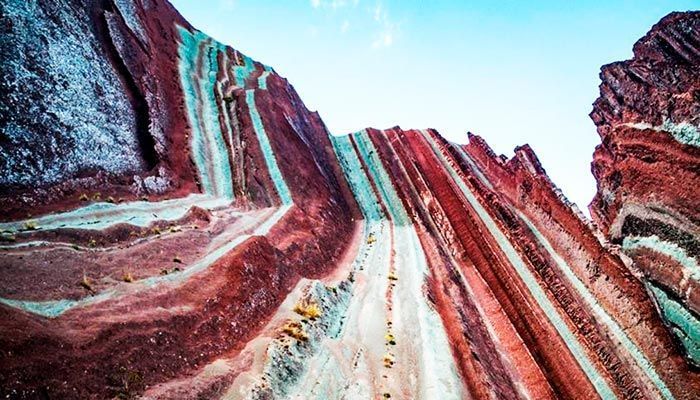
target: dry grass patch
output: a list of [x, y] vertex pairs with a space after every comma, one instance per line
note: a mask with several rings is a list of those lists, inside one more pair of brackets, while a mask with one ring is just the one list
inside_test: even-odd
[[298, 340], [303, 342], [307, 341], [309, 337], [304, 330], [300, 322], [294, 321], [288, 321], [282, 328], [282, 332], [287, 335]]
[[293, 311], [302, 316], [311, 320], [314, 320], [318, 318], [322, 315], [321, 309], [317, 303], [313, 302], [307, 302], [301, 301], [296, 304]]

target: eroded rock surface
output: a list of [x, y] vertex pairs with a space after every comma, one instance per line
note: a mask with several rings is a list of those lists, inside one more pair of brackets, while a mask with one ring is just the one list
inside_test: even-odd
[[[192, 28], [168, 3], [160, 0], [75, 1], [2, 3], [2, 69], [11, 77], [2, 85], [2, 164], [0, 245], [0, 396], [11, 398], [277, 399], [367, 399], [371, 398], [428, 399], [545, 399], [549, 398], [692, 399], [700, 397], [700, 377], [691, 351], [697, 343], [692, 302], [675, 294], [682, 286], [656, 278], [653, 265], [661, 256], [687, 286], [693, 277], [671, 263], [680, 254], [693, 259], [697, 196], [642, 168], [656, 182], [658, 205], [649, 201], [651, 194], [626, 189], [625, 137], [647, 147], [642, 153], [697, 174], [696, 149], [664, 130], [663, 107], [674, 124], [698, 124], [686, 95], [683, 115], [662, 93], [635, 108], [635, 120], [616, 114], [628, 92], [605, 76], [594, 117], [605, 137], [594, 164], [602, 192], [592, 207], [603, 233], [552, 184], [530, 147], [518, 147], [512, 159], [494, 154], [482, 138], [470, 134], [467, 146], [446, 142], [435, 130], [367, 129], [347, 136], [330, 136], [317, 113], [308, 111], [291, 85], [272, 69]], [[654, 37], [679, 38], [697, 45], [697, 13], [667, 16], [635, 49], [646, 58], [648, 75], [675, 74], [664, 90], [685, 93], [696, 84], [697, 53], [669, 39], [675, 54]], [[44, 43], [80, 48], [40, 66], [27, 66], [27, 57], [40, 57]], [[87, 73], [105, 92], [87, 90], [75, 74]], [[60, 80], [67, 81], [73, 97], [61, 97]], [[62, 71], [63, 62], [83, 65], [83, 70]], [[51, 136], [67, 139], [53, 154]], [[618, 187], [609, 188], [613, 174], [623, 177]], [[111, 167], [122, 157], [132, 157], [122, 168]], [[49, 180], [48, 170], [64, 167], [61, 174]], [[673, 244], [646, 246], [655, 237]], [[622, 242], [625, 255], [604, 234]], [[622, 94], [606, 97], [609, 85]], [[84, 136], [85, 123], [97, 134]], [[20, 112], [16, 102], [34, 109]], [[35, 138], [40, 128], [52, 134]], [[77, 96], [90, 105], [77, 107]], [[48, 116], [50, 106], [63, 111]]]
[[598, 182], [598, 193], [590, 206], [593, 217], [614, 242], [620, 244], [625, 253], [634, 260], [635, 273], [646, 283], [669, 327], [677, 336], [688, 356], [696, 366], [700, 366], [700, 200], [697, 188], [700, 184], [700, 12], [672, 13], [664, 18], [644, 37], [634, 45], [634, 59], [603, 66], [601, 74], [601, 96], [595, 103], [591, 114], [602, 140], [594, 155], [593, 172]]

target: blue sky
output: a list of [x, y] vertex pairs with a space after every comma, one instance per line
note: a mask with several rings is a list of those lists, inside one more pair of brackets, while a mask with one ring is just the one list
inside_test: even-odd
[[595, 193], [595, 183], [590, 171], [592, 153], [599, 138], [588, 115], [598, 94], [600, 65], [632, 57], [632, 44], [663, 16], [672, 11], [698, 9], [698, 1], [574, 1], [320, 0], [262, 1], [258, 0], [171, 0], [174, 5], [196, 28], [268, 65], [290, 80], [308, 107], [319, 112], [333, 134], [349, 133], [368, 127], [436, 128], [451, 141], [466, 142], [466, 130], [482, 135], [495, 150], [510, 157], [515, 146], [530, 143], [552, 179], [570, 199], [585, 209]]

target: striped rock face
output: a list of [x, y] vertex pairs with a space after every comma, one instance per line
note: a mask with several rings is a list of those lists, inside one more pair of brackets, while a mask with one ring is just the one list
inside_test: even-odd
[[696, 367], [700, 366], [700, 199], [697, 188], [700, 181], [700, 12], [673, 13], [664, 18], [643, 38], [636, 43], [632, 60], [607, 65], [602, 68], [601, 96], [595, 103], [591, 114], [602, 140], [594, 155], [593, 170], [598, 182], [598, 193], [591, 205], [591, 214], [613, 242], [620, 245], [625, 253], [634, 261], [634, 273], [645, 283], [667, 325], [681, 344], [684, 352]]
[[[495, 155], [481, 137], [469, 135], [469, 145], [449, 143], [433, 130], [369, 129], [346, 136], [330, 136], [317, 113], [308, 111], [290, 84], [272, 69], [192, 28], [166, 1], [61, 1], [50, 7], [39, 1], [10, 1], [0, 5], [8, 45], [22, 49], [29, 59], [40, 53], [41, 44], [78, 46], [37, 67], [18, 56], [2, 63], [10, 78], [1, 86], [3, 177], [0, 193], [0, 396], [8, 398], [277, 399], [695, 399], [700, 397], [700, 374], [692, 364], [698, 338], [693, 309], [673, 291], [675, 286], [649, 277], [656, 259], [678, 260], [691, 279], [695, 253], [657, 230], [660, 226], [628, 211], [639, 229], [624, 237], [623, 251], [638, 260], [635, 264], [554, 187], [529, 146], [518, 147], [513, 158]], [[78, 108], [62, 91], [61, 78], [80, 85], [64, 66], [78, 66], [81, 74], [103, 84], [102, 92], [71, 88], [95, 104]], [[27, 98], [40, 109], [61, 108], [48, 119], [26, 122], [12, 102]], [[56, 119], [71, 132], [58, 132], [60, 147], [45, 136], [22, 142], [40, 129], [53, 133]], [[668, 26], [698, 17], [688, 14], [666, 20]], [[38, 42], [26, 32], [27, 25], [39, 28]], [[595, 212], [599, 221], [609, 217], [603, 209]], [[105, 134], [90, 140], [85, 131]], [[698, 214], [685, 213], [687, 223]]]

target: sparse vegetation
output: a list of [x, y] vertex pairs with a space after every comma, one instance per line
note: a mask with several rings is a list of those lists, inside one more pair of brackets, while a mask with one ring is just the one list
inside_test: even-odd
[[131, 370], [121, 366], [118, 371], [114, 371], [108, 378], [108, 384], [114, 399], [132, 399], [136, 398], [138, 393], [144, 390], [144, 380], [142, 374], [137, 371]]
[[393, 354], [388, 353], [387, 352], [383, 358], [383, 361], [385, 368], [391, 368], [394, 364], [395, 363]]
[[35, 230], [39, 228], [38, 227], [35, 221], [26, 221], [24, 225], [24, 230], [29, 231]]
[[376, 239], [373, 233], [370, 233], [367, 238], [366, 243], [368, 244], [372, 244], [376, 242]]
[[308, 340], [308, 335], [304, 332], [303, 327], [299, 322], [295, 321], [288, 321], [282, 328], [282, 332], [293, 338], [297, 339], [299, 341], [304, 342]]
[[89, 291], [89, 292], [93, 292], [95, 291], [92, 285], [92, 283], [90, 279], [85, 275], [83, 275], [83, 277], [81, 281], [80, 282], [80, 286]]
[[393, 346], [396, 345], [396, 341], [394, 336], [390, 331], [391, 327], [391, 323], [389, 320], [387, 323], [387, 332], [385, 336], [386, 344], [389, 345]]
[[296, 304], [293, 311], [302, 316], [311, 320], [314, 320], [320, 317], [322, 313], [321, 309], [316, 302], [312, 302], [301, 301]]
[[178, 267], [177, 267], [170, 269], [170, 270], [166, 268], [161, 269], [160, 274], [161, 275], [168, 275], [174, 273], [179, 272], [182, 270]]

